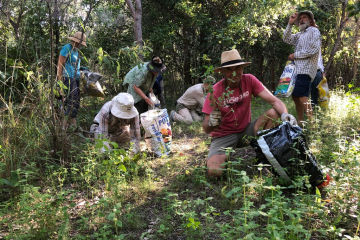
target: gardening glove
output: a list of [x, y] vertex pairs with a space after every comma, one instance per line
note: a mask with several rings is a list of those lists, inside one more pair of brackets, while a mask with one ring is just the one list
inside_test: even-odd
[[145, 100], [148, 105], [148, 109], [154, 109], [155, 105], [153, 101], [149, 98], [147, 97]]
[[160, 102], [156, 96], [154, 95], [156, 94], [150, 93], [149, 96], [154, 105], [154, 108], [159, 108], [160, 106]]
[[208, 125], [213, 127], [215, 126], [219, 126], [221, 122], [221, 112], [218, 110], [213, 110], [210, 114], [209, 121]]
[[287, 121], [292, 125], [297, 125], [297, 123], [296, 119], [293, 115], [286, 113], [282, 113], [281, 118], [282, 121]]
[[133, 142], [131, 144], [131, 154], [134, 155], [140, 152], [140, 143], [137, 141]]

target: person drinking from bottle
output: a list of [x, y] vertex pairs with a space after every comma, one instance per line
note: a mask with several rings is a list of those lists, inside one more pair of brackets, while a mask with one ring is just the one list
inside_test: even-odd
[[[205, 132], [211, 135], [212, 138], [207, 161], [208, 176], [221, 176], [226, 158], [225, 152], [224, 148], [242, 146], [246, 137], [252, 137], [256, 136], [257, 131], [261, 129], [267, 129], [275, 127], [277, 119], [280, 117], [282, 121], [288, 121], [292, 124], [297, 124], [295, 117], [288, 113], [287, 109], [284, 103], [276, 97], [252, 74], [243, 74], [244, 68], [252, 63], [244, 61], [237, 50], [233, 50], [221, 52], [221, 66], [214, 70], [223, 74], [223, 79], [213, 86], [213, 92], [207, 95], [202, 111], [205, 115], [202, 125]], [[261, 98], [273, 106], [257, 119], [251, 120], [251, 98], [252, 96]]]

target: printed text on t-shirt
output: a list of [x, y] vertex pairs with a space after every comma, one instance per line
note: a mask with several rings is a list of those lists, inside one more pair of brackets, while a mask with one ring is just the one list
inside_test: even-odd
[[249, 91], [247, 91], [242, 94], [238, 96], [232, 96], [228, 98], [225, 98], [223, 102], [223, 106], [224, 108], [228, 108], [236, 104], [241, 102], [244, 98], [249, 97]]

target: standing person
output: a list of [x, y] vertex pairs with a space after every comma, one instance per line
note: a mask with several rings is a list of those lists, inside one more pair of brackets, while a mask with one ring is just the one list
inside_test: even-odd
[[203, 120], [201, 113], [204, 103], [206, 95], [208, 91], [208, 88], [212, 86], [209, 82], [213, 83], [216, 80], [211, 76], [209, 76], [204, 83], [200, 83], [190, 87], [185, 92], [181, 97], [177, 100], [176, 109], [171, 111], [170, 116], [171, 121], [179, 122], [183, 122], [187, 124], [191, 124], [192, 122], [201, 121]]
[[72, 36], [68, 38], [71, 42], [63, 46], [60, 52], [58, 60], [57, 69], [57, 80], [62, 80], [67, 89], [65, 90], [66, 94], [63, 100], [64, 106], [65, 116], [68, 117], [64, 119], [63, 126], [64, 130], [69, 126], [76, 127], [76, 119], [80, 105], [80, 90], [79, 86], [80, 82], [80, 59], [79, 50], [82, 46], [86, 47], [86, 35], [81, 32], [77, 32]]
[[[243, 60], [237, 50], [235, 49], [229, 51], [224, 51], [221, 55], [221, 66], [215, 69], [223, 75], [223, 79], [213, 86], [213, 93], [209, 93], [206, 98], [203, 108], [203, 112], [205, 115], [203, 123], [203, 128], [206, 133], [211, 134], [212, 138], [207, 161], [208, 172], [209, 176], [220, 176], [224, 167], [223, 165], [226, 161], [226, 157], [224, 148], [231, 147], [235, 147], [243, 143], [244, 138], [256, 136], [258, 129], [267, 129], [275, 126], [275, 121], [281, 116], [281, 121], [290, 121], [291, 124], [296, 124], [296, 119], [292, 115], [288, 114], [285, 104], [271, 93], [253, 74], [243, 74], [244, 67], [252, 63]], [[256, 120], [251, 121], [251, 100], [252, 96], [261, 98], [273, 106]]]
[[[127, 148], [132, 144], [132, 152], [137, 154], [140, 150], [140, 135], [139, 118], [139, 114], [137, 110], [134, 106], [134, 99], [130, 94], [126, 93], [119, 93], [119, 94], [112, 99], [112, 100], [105, 103], [99, 112], [95, 117], [93, 121], [93, 124], [90, 129], [90, 132], [93, 133], [96, 139], [103, 138], [116, 143], [121, 147]], [[100, 149], [104, 153], [107, 149], [111, 149], [109, 142], [105, 140], [104, 145], [107, 146]]]
[[132, 95], [134, 99], [135, 105], [140, 114], [147, 111], [149, 106], [153, 107], [154, 103], [152, 101], [149, 97], [148, 94], [153, 92], [152, 88], [156, 80], [157, 76], [165, 71], [166, 67], [163, 63], [160, 57], [154, 56], [150, 62], [146, 62], [138, 65], [131, 69], [126, 75], [124, 80], [123, 85], [128, 84], [127, 92]]
[[[295, 103], [298, 120], [301, 124], [304, 120], [304, 111], [308, 118], [311, 118], [312, 112], [311, 104], [309, 104], [309, 97], [311, 81], [313, 80], [317, 72], [319, 56], [321, 45], [321, 36], [314, 19], [314, 14], [310, 11], [301, 11], [301, 12], [292, 14], [289, 19], [288, 24], [284, 32], [283, 41], [294, 46], [295, 48], [295, 52], [289, 55], [288, 59], [294, 61], [296, 68], [295, 72], [296, 76], [295, 87], [292, 96]], [[293, 34], [291, 33], [292, 27], [295, 23], [299, 26], [300, 32]]]
[[323, 78], [324, 76], [324, 69], [322, 56], [321, 51], [319, 52], [318, 67], [317, 72], [314, 79], [311, 84], [311, 102], [312, 108], [313, 108], [318, 105], [319, 101], [319, 91], [317, 87]]

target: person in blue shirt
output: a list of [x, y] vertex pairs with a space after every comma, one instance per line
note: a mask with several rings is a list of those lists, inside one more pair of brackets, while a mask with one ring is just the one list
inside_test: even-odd
[[60, 52], [58, 60], [57, 69], [57, 80], [63, 82], [67, 89], [65, 89], [65, 96], [63, 96], [64, 109], [66, 118], [64, 119], [63, 128], [67, 128], [68, 126], [72, 126], [76, 127], [76, 119], [79, 107], [80, 107], [80, 90], [79, 86], [80, 80], [80, 59], [79, 50], [82, 46], [86, 46], [86, 35], [81, 32], [77, 32], [72, 36], [68, 38], [71, 42], [63, 46]]

